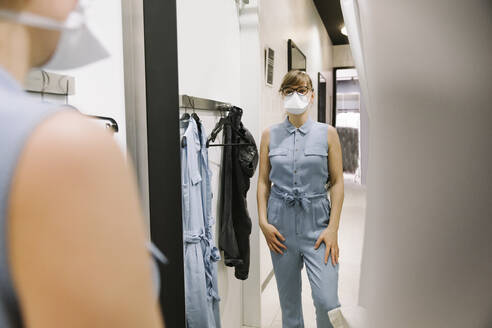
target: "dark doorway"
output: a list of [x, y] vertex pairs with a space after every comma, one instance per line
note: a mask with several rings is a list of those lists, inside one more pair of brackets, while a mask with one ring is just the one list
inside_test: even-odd
[[326, 89], [327, 81], [325, 77], [320, 73], [318, 73], [318, 122], [320, 122], [327, 123], [326, 116]]

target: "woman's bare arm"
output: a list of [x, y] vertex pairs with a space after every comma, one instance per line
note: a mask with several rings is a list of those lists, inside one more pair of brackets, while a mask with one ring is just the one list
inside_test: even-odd
[[328, 136], [329, 149], [328, 158], [331, 188], [330, 189], [331, 211], [329, 223], [329, 229], [337, 231], [339, 227], [340, 218], [344, 197], [344, 190], [343, 169], [341, 145], [340, 144], [339, 137], [335, 128], [329, 125]]
[[268, 128], [263, 131], [260, 146], [260, 160], [257, 193], [258, 214], [260, 227], [265, 237], [267, 244], [272, 251], [283, 254], [282, 249], [286, 249], [286, 247], [281, 241], [285, 241], [285, 239], [275, 227], [268, 223], [267, 212], [267, 204], [270, 193], [271, 183], [269, 177], [270, 170], [269, 151], [269, 130]]
[[257, 195], [258, 210], [259, 222], [260, 226], [264, 226], [268, 223], [267, 216], [267, 203], [270, 192], [271, 183], [269, 179], [270, 165], [268, 153], [269, 151], [268, 147], [269, 143], [269, 129], [265, 129], [262, 134], [261, 139], [260, 147], [259, 170], [258, 180]]
[[150, 259], [146, 251], [144, 225], [134, 177], [126, 163], [118, 147], [108, 132], [77, 114], [62, 112], [48, 119], [39, 126], [28, 141], [20, 159], [13, 181], [9, 209], [9, 250], [12, 276], [18, 293], [26, 326], [38, 328], [69, 327], [162, 327], [162, 321], [152, 287]]
[[315, 244], [315, 250], [323, 243], [325, 244], [325, 263], [328, 263], [330, 252], [333, 266], [337, 265], [339, 258], [338, 235], [338, 231], [341, 212], [344, 196], [344, 192], [343, 169], [341, 148], [339, 138], [336, 129], [329, 125], [328, 132], [328, 143], [329, 147], [328, 152], [328, 166], [330, 178], [330, 188], [331, 210], [328, 227], [321, 233]]

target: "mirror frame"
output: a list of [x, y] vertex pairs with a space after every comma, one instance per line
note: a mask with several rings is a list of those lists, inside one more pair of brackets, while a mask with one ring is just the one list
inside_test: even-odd
[[292, 40], [293, 39], [288, 39], [288, 48], [287, 46], [288, 54], [288, 71], [290, 71], [293, 69], [292, 66], [292, 50], [293, 48], [297, 49], [304, 58], [305, 66], [303, 69], [297, 68], [298, 70], [306, 72], [307, 66], [307, 60], [305, 55], [300, 49]]

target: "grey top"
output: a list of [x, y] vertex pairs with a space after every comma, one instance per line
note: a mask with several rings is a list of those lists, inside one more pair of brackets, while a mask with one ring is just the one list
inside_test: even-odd
[[46, 118], [60, 109], [59, 105], [42, 103], [31, 98], [22, 88], [1, 66], [0, 69], [0, 194], [0, 328], [14, 328], [23, 326], [14, 286], [11, 277], [9, 267], [7, 236], [7, 216], [11, 181], [15, 171], [19, 157], [27, 140], [35, 128]]

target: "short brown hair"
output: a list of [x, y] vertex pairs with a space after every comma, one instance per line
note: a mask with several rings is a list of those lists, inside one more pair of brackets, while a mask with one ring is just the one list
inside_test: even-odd
[[308, 89], [313, 90], [312, 80], [308, 74], [302, 71], [298, 70], [291, 70], [283, 78], [279, 91], [280, 93], [284, 88], [297, 85], [301, 85], [306, 84], [308, 88]]

